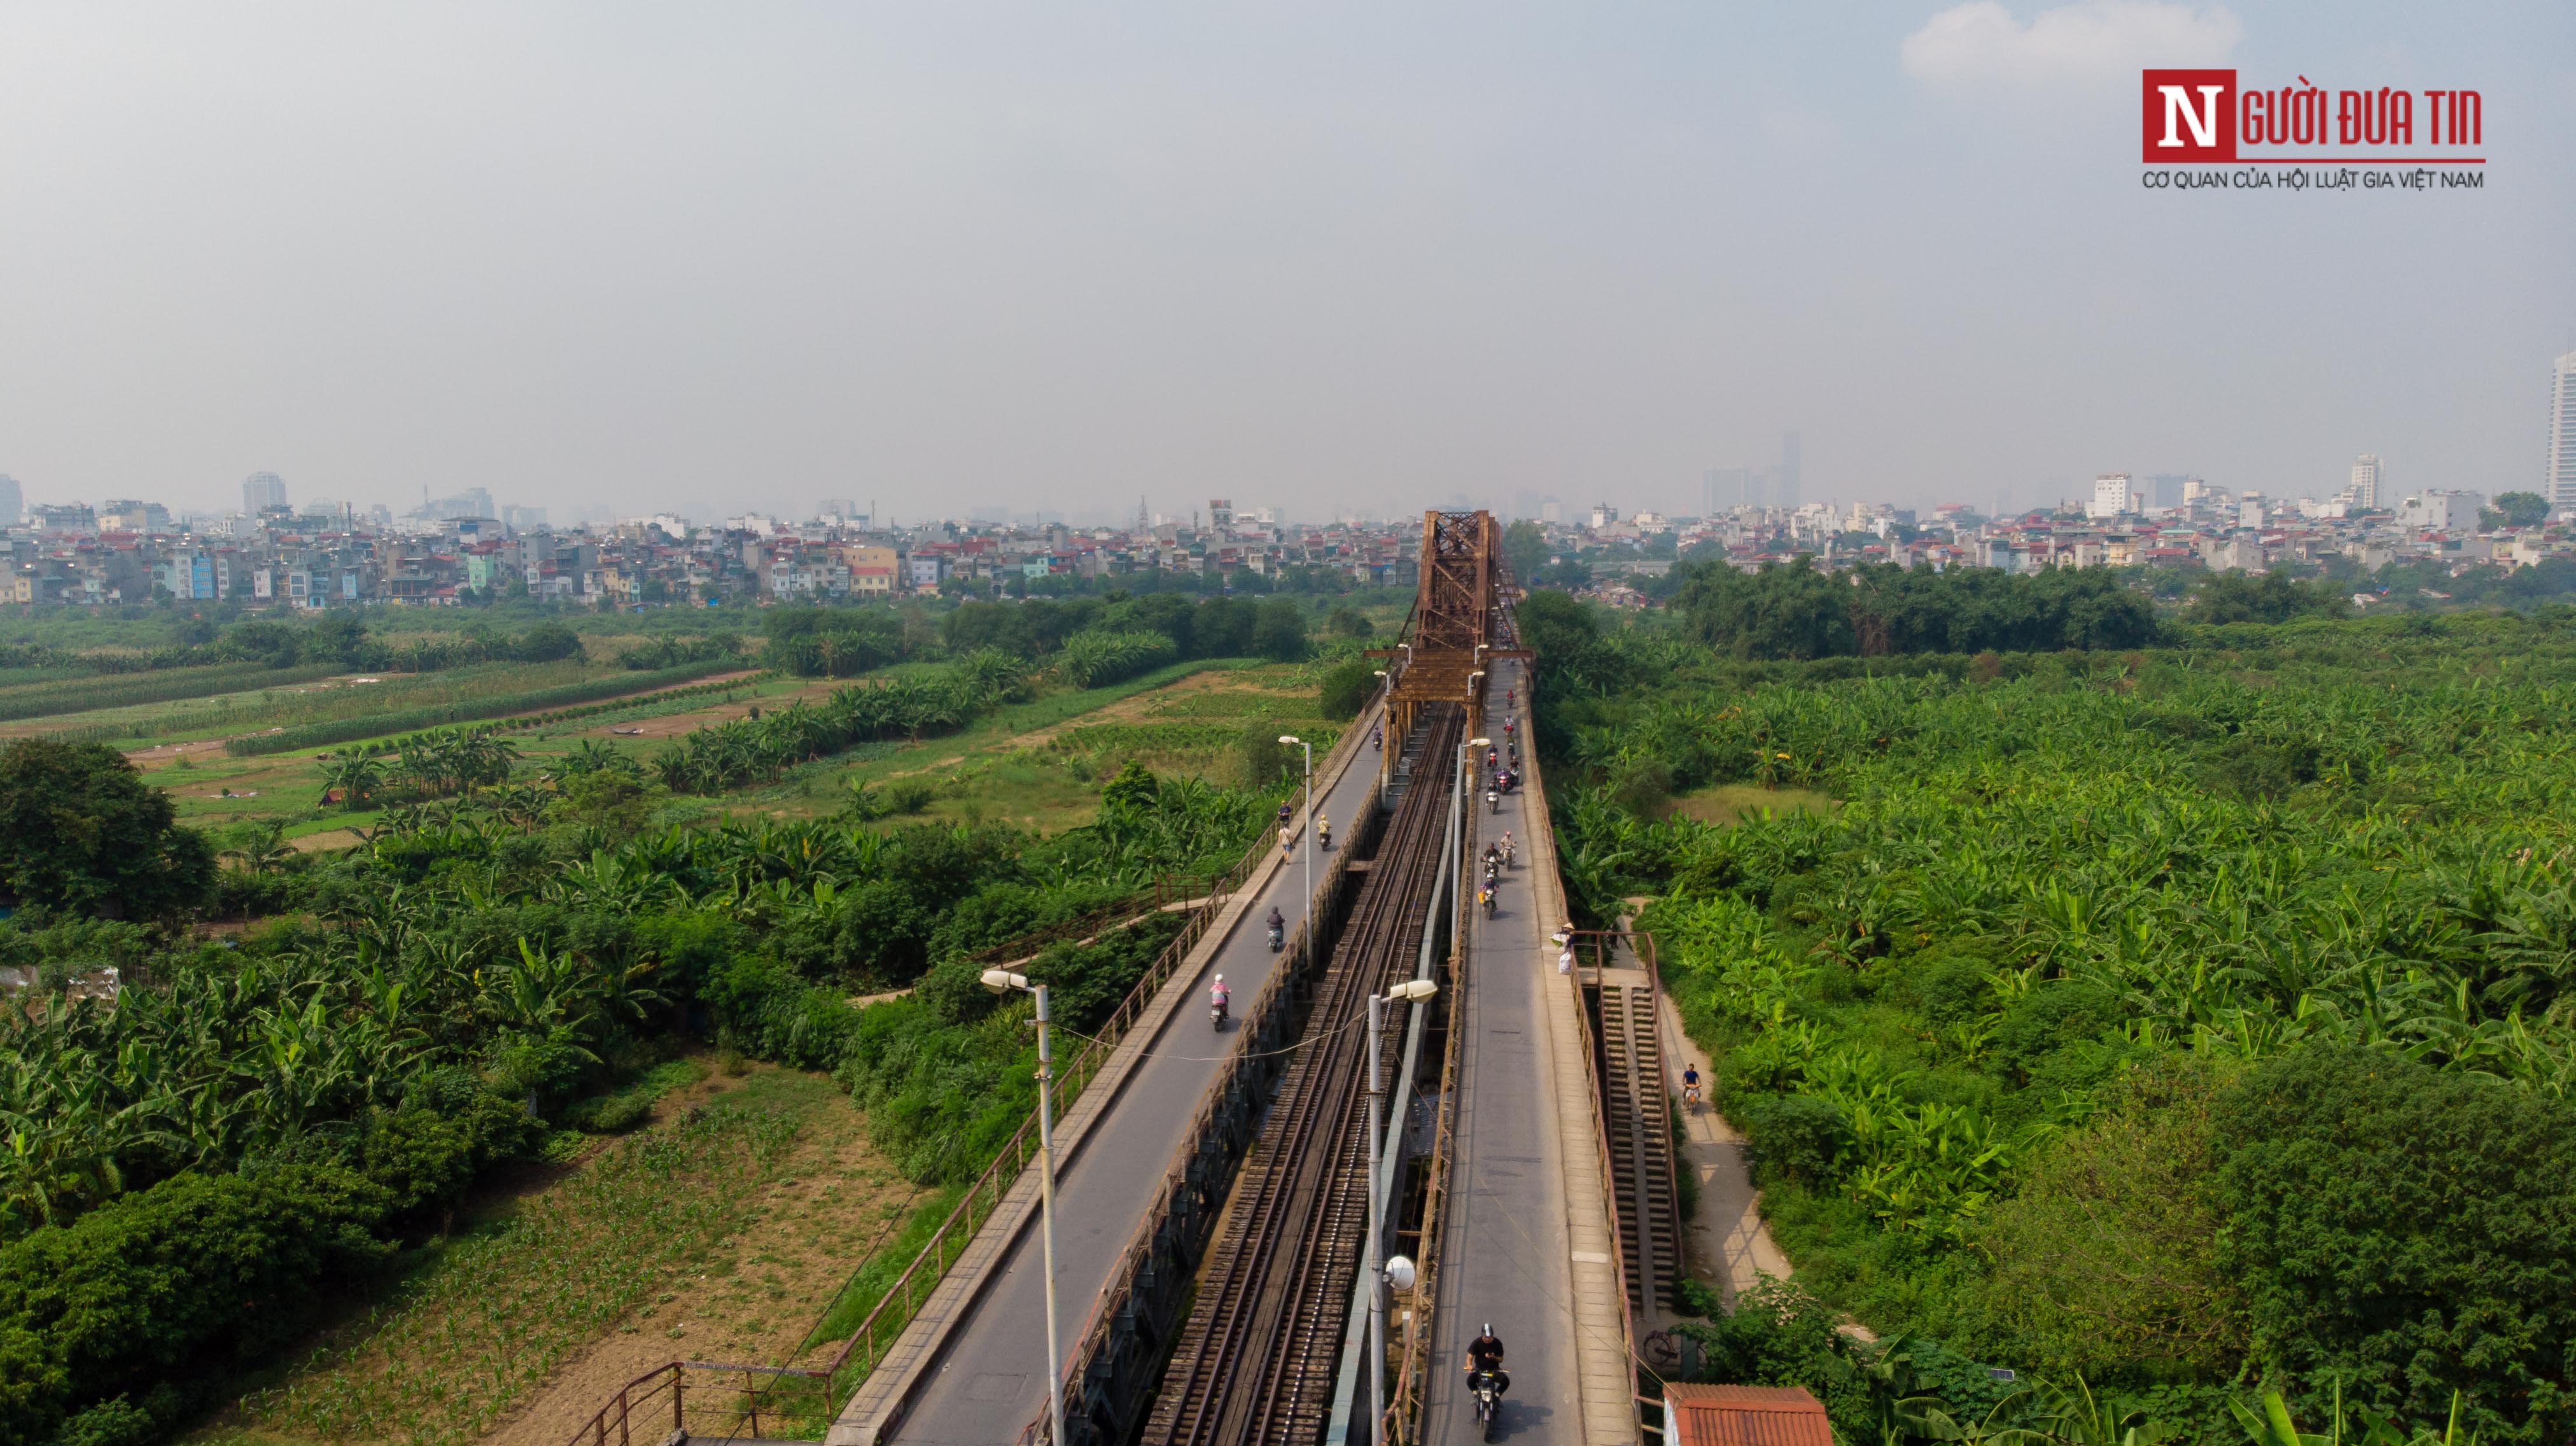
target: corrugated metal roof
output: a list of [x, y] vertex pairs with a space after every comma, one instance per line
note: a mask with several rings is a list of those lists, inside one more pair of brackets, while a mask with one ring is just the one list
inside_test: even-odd
[[1667, 1446], [1835, 1446], [1824, 1407], [1803, 1388], [1666, 1383]]

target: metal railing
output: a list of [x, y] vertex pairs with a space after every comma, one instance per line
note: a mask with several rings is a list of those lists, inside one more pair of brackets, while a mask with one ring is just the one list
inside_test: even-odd
[[827, 1372], [778, 1367], [673, 1361], [635, 1378], [574, 1434], [566, 1446], [659, 1446], [678, 1432], [692, 1438], [762, 1438], [784, 1440], [820, 1440], [831, 1422], [834, 1404]]
[[[1038, 1147], [1037, 1115], [1034, 1109], [846, 1340], [827, 1370], [846, 1392], [869, 1374], [980, 1228], [999, 1209], [1008, 1190]], [[1191, 910], [1181, 931], [1165, 946], [1109, 1020], [1059, 1071], [1055, 1086], [1059, 1119], [1098, 1072], [1124, 1036], [1209, 929], [1225, 900], [1262, 860], [1269, 845], [1265, 839], [1228, 870], [1209, 878], [1201, 904]], [[843, 1379], [855, 1365], [857, 1377]]]
[[[1183, 1248], [1175, 1237], [1212, 1222], [1241, 1158], [1208, 1159], [1220, 1112], [1245, 1105], [1245, 1076], [1253, 1069], [1272, 1066], [1255, 1058], [1277, 1042], [1279, 1018], [1313, 965], [1310, 948], [1330, 948], [1330, 938], [1317, 945], [1317, 921], [1338, 918], [1328, 901], [1340, 898], [1353, 854], [1348, 845], [1336, 853], [1295, 932], [1284, 942], [1282, 958], [1299, 966], [1274, 968], [1248, 1009], [1240, 1016], [1236, 1039], [1183, 1135], [1154, 1206], [1132, 1232], [1077, 1333], [1064, 1376], [1068, 1442], [1093, 1440], [1092, 1424], [1115, 1407], [1101, 1398], [1118, 1394], [1121, 1383], [1103, 1378], [1138, 1363], [1122, 1360], [1115, 1337], [1117, 1325], [1136, 1301], [1140, 1281], [1163, 1285], [1173, 1297], [1158, 1304], [1176, 1306], [1187, 1272], [1164, 1278], [1153, 1269], [1157, 1257]], [[1049, 1419], [1042, 1413], [1017, 1438], [1023, 1446], [1038, 1446], [1049, 1438]], [[1379, 805], [1380, 789], [1373, 782], [1360, 816], [1364, 826]]]
[[[1582, 996], [1581, 968], [1566, 976], [1577, 1020], [1585, 1032], [1585, 1081], [1590, 1099], [1605, 1221], [1610, 1237], [1610, 1262], [1624, 1274], [1627, 1256], [1614, 1166], [1609, 1153], [1607, 1121], [1598, 1066], [1598, 1049]], [[1622, 1328], [1622, 1348], [1632, 1370], [1639, 1361], [1637, 1331], [1630, 1296], [1623, 1279], [1618, 1295]], [[1594, 971], [1597, 984], [1599, 967], [1596, 963]]]
[[[1418, 1440], [1440, 1276], [1442, 1243], [1454, 1145], [1454, 1115], [1465, 1033], [1468, 937], [1472, 923], [1468, 889], [1477, 856], [1473, 846], [1481, 830], [1460, 767], [1451, 762], [1459, 843], [1456, 866], [1450, 885], [1450, 948], [1445, 985], [1447, 1016], [1440, 1083], [1434, 1119], [1433, 1146], [1426, 1167], [1423, 1209], [1415, 1240], [1416, 1284], [1403, 1298], [1407, 1318], [1386, 1405], [1371, 1439], [1382, 1444]], [[1391, 1294], [1388, 1310], [1396, 1308]]]
[[1052, 944], [1117, 931], [1175, 903], [1199, 907], [1220, 901], [1240, 879], [1246, 866], [1240, 862], [1227, 871], [1210, 875], [1157, 874], [1151, 885], [1084, 915], [1022, 934], [965, 956], [968, 963], [987, 966], [1028, 958]]
[[1454, 1116], [1463, 1037], [1463, 991], [1467, 987], [1464, 948], [1454, 941], [1449, 958], [1449, 1018], [1438, 1109], [1417, 1247], [1417, 1281], [1404, 1301], [1407, 1311], [1403, 1338], [1385, 1415], [1375, 1439], [1389, 1443], [1417, 1441], [1439, 1288], [1450, 1169], [1454, 1150]]
[[[1037, 1116], [1034, 1109], [899, 1276], [843, 1343], [828, 1369], [838, 1395], [847, 1400], [874, 1370], [982, 1226], [990, 1220], [1037, 1146]], [[1232, 867], [1208, 879], [1205, 893], [1182, 930], [1159, 955], [1099, 1032], [1058, 1072], [1056, 1086], [1058, 1124], [1130, 1030], [1221, 914], [1223, 905], [1265, 861], [1275, 842], [1265, 834]], [[1328, 752], [1317, 778], [1334, 779], [1336, 760], [1346, 767], [1345, 753], [1355, 754], [1364, 734], [1355, 727], [1345, 729]], [[1384, 700], [1383, 685], [1371, 703]]]
[[[1582, 993], [1583, 969], [1579, 965], [1566, 976], [1575, 1018], [1584, 1033], [1584, 1077], [1590, 1102], [1604, 1216], [1610, 1237], [1610, 1259], [1624, 1274], [1626, 1255], [1615, 1188], [1597, 1062], [1597, 1051]], [[1543, 777], [1535, 736], [1537, 709], [1535, 667], [1524, 677], [1525, 717], [1531, 721], [1525, 735], [1527, 788], [1540, 804], [1542, 823], [1532, 827], [1532, 857], [1534, 867], [1543, 859], [1550, 872], [1558, 869], [1552, 819], [1547, 817]], [[1635, 1320], [1623, 1279], [1618, 1295], [1624, 1360], [1632, 1374], [1641, 1363]], [[1512, 628], [1517, 642], [1515, 610], [1504, 608], [1504, 626]], [[1631, 1403], [1632, 1424], [1642, 1424], [1642, 1416]], [[1596, 962], [1592, 970], [1597, 985], [1599, 968]], [[1572, 934], [1570, 909], [1566, 925]]]

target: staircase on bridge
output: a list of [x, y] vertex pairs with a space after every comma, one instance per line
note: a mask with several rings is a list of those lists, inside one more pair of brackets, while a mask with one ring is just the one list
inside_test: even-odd
[[1643, 968], [1602, 968], [1599, 987], [1586, 990], [1595, 1028], [1596, 1057], [1602, 1088], [1601, 1107], [1618, 1211], [1623, 1270], [1632, 1309], [1643, 1317], [1655, 1306], [1677, 1308], [1682, 1269], [1680, 1227], [1669, 1096], [1666, 1091], [1654, 980]]

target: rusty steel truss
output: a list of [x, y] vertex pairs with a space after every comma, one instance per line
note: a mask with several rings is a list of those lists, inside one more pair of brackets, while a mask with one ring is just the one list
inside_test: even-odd
[[1418, 592], [1403, 641], [1394, 649], [1373, 650], [1373, 655], [1390, 659], [1389, 735], [1409, 737], [1423, 705], [1453, 701], [1470, 709], [1471, 730], [1481, 723], [1485, 672], [1493, 658], [1522, 656], [1504, 597], [1512, 584], [1502, 551], [1502, 528], [1490, 512], [1425, 512]]

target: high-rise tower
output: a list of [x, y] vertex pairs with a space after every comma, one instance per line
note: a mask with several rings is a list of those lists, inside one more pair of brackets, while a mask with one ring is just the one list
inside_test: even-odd
[[2542, 492], [2555, 510], [2576, 508], [2576, 351], [2555, 359], [2551, 392], [2549, 468]]
[[285, 485], [279, 475], [273, 472], [262, 471], [250, 474], [243, 482], [244, 512], [254, 518], [266, 508], [288, 505]]

